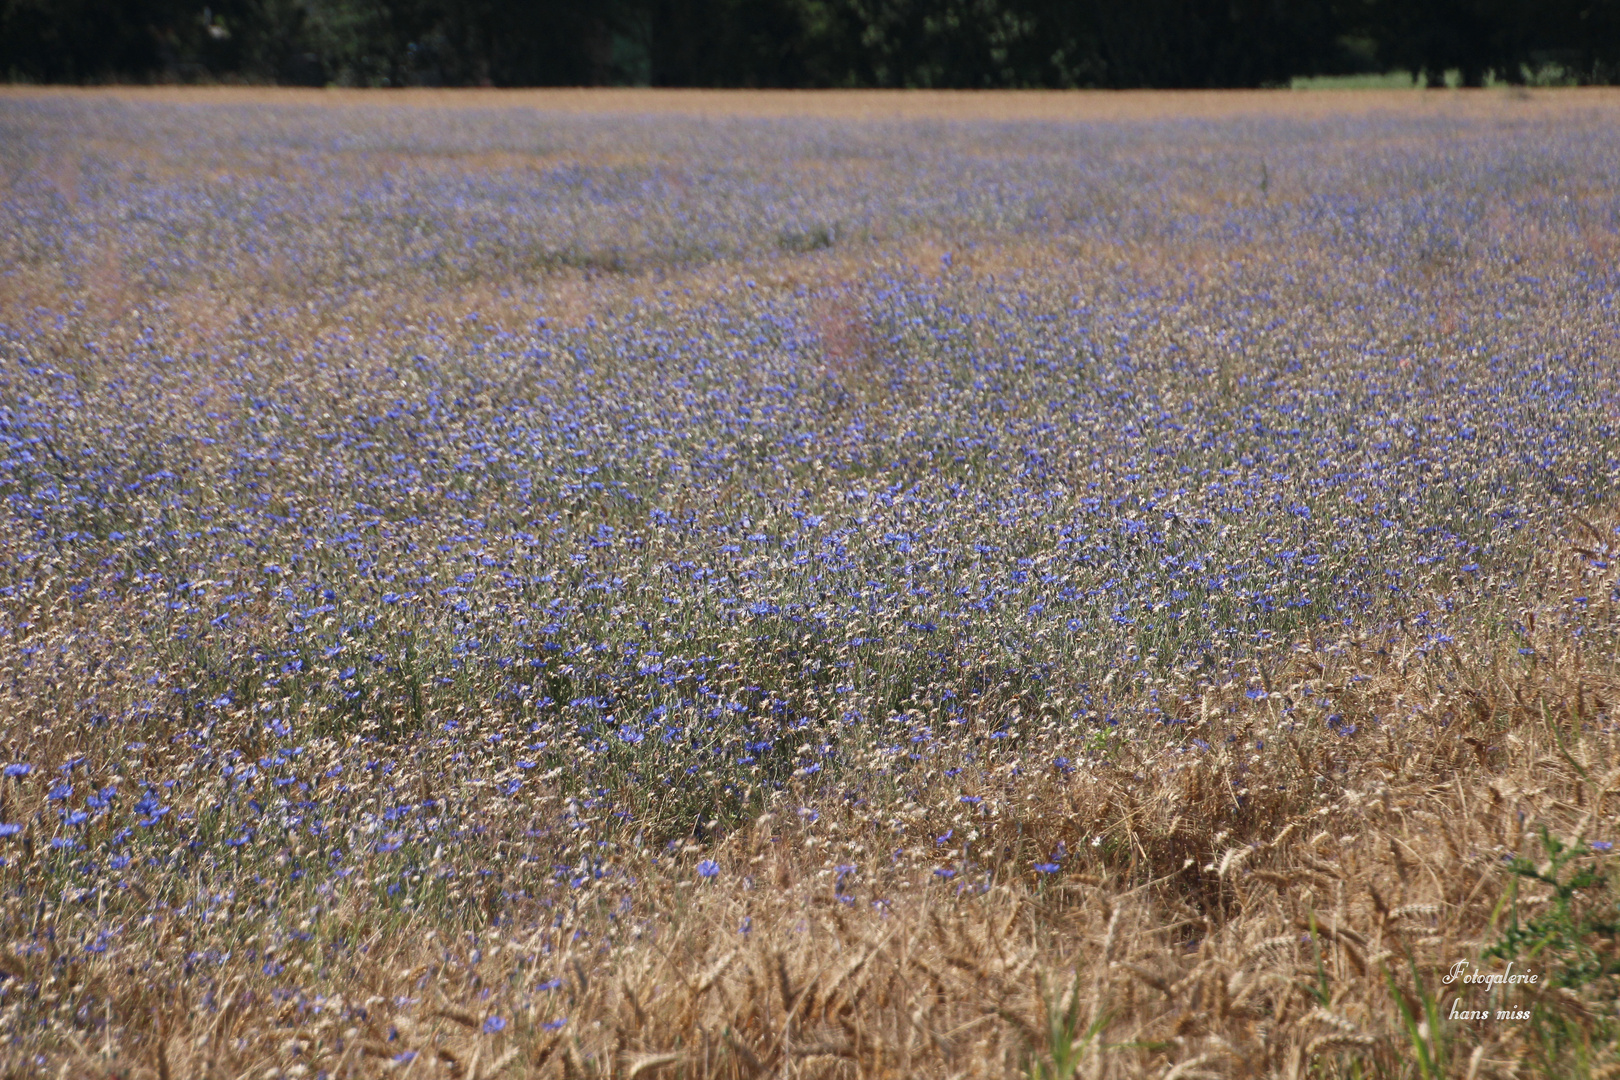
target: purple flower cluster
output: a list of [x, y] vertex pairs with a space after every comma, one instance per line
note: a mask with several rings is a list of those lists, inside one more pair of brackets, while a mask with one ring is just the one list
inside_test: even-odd
[[[0, 106], [0, 705], [13, 755], [0, 778], [5, 886], [128, 911], [142, 879], [205, 881], [173, 906], [203, 932], [367, 889], [383, 905], [578, 894], [620, 874], [601, 834], [610, 822], [703, 842], [785, 790], [826, 791], [926, 773], [948, 752], [957, 772], [1048, 735], [1026, 767], [1067, 777], [1098, 730], [1139, 735], [1184, 718], [1199, 686], [1248, 679], [1272, 649], [1397, 625], [1426, 652], [1522, 568], [1524, 551], [1558, 522], [1615, 494], [1620, 404], [1609, 346], [1617, 277], [1604, 245], [1620, 210], [1620, 135], [1602, 117], [1573, 113], [1565, 125], [1382, 117], [1040, 124], [659, 120], [400, 107], [192, 107], [98, 98], [7, 97]], [[1329, 700], [1284, 698], [1254, 683], [1255, 702], [1354, 739]], [[992, 800], [949, 789], [964, 835]], [[107, 916], [84, 947], [116, 947], [127, 920]], [[729, 884], [707, 858], [695, 873]]]

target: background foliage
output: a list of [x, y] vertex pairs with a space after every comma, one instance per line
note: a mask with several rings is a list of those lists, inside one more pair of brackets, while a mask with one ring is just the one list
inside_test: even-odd
[[13, 80], [61, 82], [239, 80], [321, 85], [538, 85], [651, 84], [673, 86], [839, 87], [1241, 87], [1283, 83], [1294, 77], [1403, 69], [1463, 80], [1610, 82], [1620, 67], [1620, 5], [1613, 0], [804, 0], [221, 0], [208, 7], [189, 0], [0, 0], [0, 71]]

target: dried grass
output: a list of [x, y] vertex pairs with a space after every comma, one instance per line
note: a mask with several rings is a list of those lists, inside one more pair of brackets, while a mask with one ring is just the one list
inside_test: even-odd
[[1608, 86], [1535, 90], [1465, 89], [1425, 92], [1406, 90], [1354, 90], [1299, 92], [1284, 90], [1137, 91], [769, 90], [594, 88], [502, 90], [484, 89], [310, 89], [224, 86], [208, 87], [104, 87], [80, 88], [0, 86], [0, 97], [69, 96], [183, 104], [272, 104], [352, 107], [356, 105], [417, 106], [431, 108], [520, 108], [584, 114], [668, 114], [708, 117], [817, 117], [847, 120], [944, 120], [1137, 121], [1170, 118], [1216, 119], [1242, 116], [1340, 117], [1393, 112], [1406, 116], [1515, 116], [1575, 108], [1614, 108], [1617, 92]]
[[[189, 973], [187, 926], [159, 919], [150, 928], [151, 974], [135, 980], [114, 965], [69, 953], [0, 953], [0, 969], [41, 994], [6, 1005], [14, 1034], [54, 1009], [110, 1019], [102, 1045], [60, 1026], [51, 1057], [60, 1074], [177, 1077], [286, 1075], [816, 1077], [1015, 1076], [1060, 1058], [1080, 1077], [1417, 1076], [1400, 1008], [1421, 1012], [1423, 994], [1485, 1009], [1485, 994], [1445, 989], [1439, 980], [1457, 959], [1477, 959], [1504, 926], [1505, 857], [1543, 858], [1536, 830], [1587, 842], [1611, 836], [1620, 780], [1620, 741], [1605, 718], [1620, 687], [1613, 654], [1585, 643], [1613, 626], [1607, 605], [1576, 633], [1556, 615], [1572, 595], [1614, 595], [1614, 570], [1594, 568], [1586, 538], [1544, 556], [1535, 575], [1535, 663], [1505, 653], [1487, 632], [1426, 657], [1400, 645], [1373, 653], [1366, 641], [1294, 649], [1272, 677], [1282, 695], [1363, 678], [1345, 722], [1372, 725], [1377, 733], [1350, 743], [1283, 732], [1267, 707], [1240, 694], [1205, 702], [1189, 733], [1231, 750], [1087, 765], [1072, 776], [1008, 777], [998, 796], [1012, 811], [991, 825], [981, 850], [1004, 852], [983, 888], [957, 889], [929, 877], [927, 866], [876, 858], [836, 891], [808, 832], [770, 814], [707, 851], [722, 864], [750, 871], [742, 885], [692, 881], [688, 867], [625, 856], [630, 901], [587, 887], [573, 908], [452, 937], [426, 913], [395, 923], [355, 898], [326, 932], [367, 942], [332, 961], [313, 948], [276, 959], [316, 965], [306, 984], [326, 995], [277, 1002], [248, 954], [226, 957], [206, 980]], [[1525, 1023], [1450, 1024], [1447, 1076], [1536, 1076], [1536, 1033]], [[1596, 1039], [1611, 1028], [1613, 1000], [1539, 986], [1499, 990], [1488, 1008], [1541, 1006]], [[1063, 843], [1078, 855], [1062, 875], [1031, 874], [1025, 854]], [[1612, 1045], [1594, 1040], [1585, 1059], [1593, 1077], [1620, 1063]], [[912, 832], [947, 828], [947, 806], [925, 809]], [[1520, 969], [1548, 972], [1559, 956], [1526, 956]], [[1280, 750], [1242, 769], [1257, 738]], [[848, 823], [884, 845], [869, 813]], [[1535, 910], [1545, 888], [1520, 892], [1519, 910]], [[484, 1022], [499, 1010], [512, 1021], [496, 1034]], [[7, 1074], [31, 1071], [15, 1056]]]
[[[0, 1074], [138, 1078], [306, 1076], [925, 1077], [1465, 1077], [1620, 1076], [1612, 973], [1577, 985], [1451, 990], [1440, 979], [1558, 902], [1555, 889], [1507, 870], [1514, 857], [1547, 866], [1546, 835], [1582, 844], [1613, 842], [1620, 753], [1611, 716], [1619, 694], [1613, 518], [1573, 521], [1457, 639], [1438, 647], [1397, 621], [1385, 635], [1299, 642], [1257, 656], [1258, 697], [1234, 682], [1165, 699], [1179, 724], [1152, 738], [1103, 740], [1068, 772], [1022, 770], [1037, 755], [990, 757], [972, 814], [946, 783], [920, 802], [875, 782], [864, 806], [791, 791], [716, 841], [667, 854], [612, 819], [592, 824], [617, 873], [544, 901], [522, 887], [561, 858], [562, 842], [511, 830], [458, 858], [491, 874], [434, 906], [392, 906], [360, 882], [305, 919], [247, 882], [134, 872], [92, 911], [75, 909], [31, 832], [3, 911]], [[272, 262], [233, 291], [183, 285], [147, 296], [107, 246], [88, 261], [86, 320], [106, 323], [108, 345], [135, 351], [141, 327], [120, 321], [128, 305], [163, 305], [179, 352], [250, 330], [307, 349], [402, 322], [454, 324], [471, 307], [494, 327], [545, 317], [576, 326], [673, 283], [556, 270], [534, 294], [475, 281], [425, 294], [419, 282], [384, 283], [335, 307], [298, 304], [297, 269]], [[1526, 102], [1481, 94], [1143, 95], [726, 95], [557, 91], [520, 95], [157, 89], [81, 92], [167, 101], [358, 102], [781, 114], [1117, 118], [1420, 108], [1434, 112], [1614, 107], [1612, 91], [1538, 93]], [[883, 263], [934, 268], [953, 245], [937, 237], [881, 249], [814, 251], [747, 268], [767, 289], [829, 290], [810, 310], [828, 380], [856, 396], [885, 397], [873, 332], [839, 288]], [[10, 651], [3, 655], [9, 748], [55, 763], [77, 752], [77, 703], [118, 686], [95, 667], [75, 683]], [[1267, 256], [1264, 246], [1180, 251], [1171, 270], [1155, 250], [1012, 239], [958, 258], [972, 274], [1120, 266], [1142, 275]], [[89, 630], [50, 587], [28, 602], [34, 647], [62, 647]], [[1612, 965], [1613, 939], [1527, 946], [1519, 966], [1550, 977], [1573, 970], [1577, 943]], [[19, 311], [65, 291], [49, 266], [0, 276], [0, 303]], [[1280, 711], [1306, 694], [1331, 696], [1353, 738], [1285, 723]], [[1523, 1011], [1535, 1020], [1427, 1024], [1427, 1001]], [[0, 821], [41, 820], [43, 789], [0, 784]], [[720, 263], [679, 277], [698, 301], [738, 287], [739, 270]], [[972, 831], [978, 877], [940, 876], [954, 849], [935, 839]], [[81, 930], [123, 917], [127, 940], [100, 953], [79, 947]], [[353, 374], [308, 373], [307, 395], [338, 408]], [[554, 816], [566, 793], [543, 781], [523, 789], [528, 811]], [[64, 347], [64, 363], [93, 394], [102, 360]], [[183, 915], [187, 904], [229, 889], [220, 926]], [[151, 407], [155, 441], [178, 441], [185, 416]], [[1427, 296], [1440, 296], [1450, 279], [1407, 267]], [[243, 622], [275, 622], [270, 603], [255, 601]], [[58, 194], [71, 202], [75, 170], [63, 164]], [[723, 868], [712, 880], [693, 875], [699, 857]], [[232, 463], [201, 459], [198, 483]], [[1616, 899], [1611, 878], [1583, 904]], [[266, 750], [226, 724], [251, 757]], [[1033, 867], [1064, 850], [1059, 873]], [[443, 780], [423, 772], [419, 800]], [[297, 994], [272, 969], [298, 972]]]

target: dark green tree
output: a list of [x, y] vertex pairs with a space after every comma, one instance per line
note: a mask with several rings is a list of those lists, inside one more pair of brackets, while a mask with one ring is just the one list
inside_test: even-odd
[[53, 81], [243, 78], [268, 81], [384, 86], [419, 84], [519, 86], [648, 83], [673, 86], [1102, 87], [1236, 87], [1283, 83], [1293, 75], [1393, 69], [1456, 70], [1470, 83], [1554, 72], [1585, 81], [1608, 81], [1620, 74], [1620, 0], [211, 0], [0, 0], [0, 69], [13, 78]]

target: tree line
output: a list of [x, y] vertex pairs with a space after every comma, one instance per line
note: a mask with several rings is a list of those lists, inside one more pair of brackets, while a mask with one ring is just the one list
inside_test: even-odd
[[1405, 70], [1475, 85], [1490, 81], [1620, 81], [1620, 0], [214, 0], [204, 7], [193, 0], [0, 0], [0, 74], [16, 82], [235, 81], [313, 85], [639, 85], [741, 87], [1132, 88], [1253, 87], [1286, 83], [1291, 77]]

